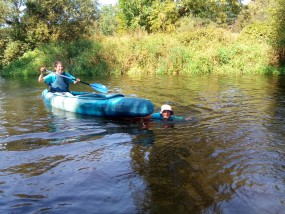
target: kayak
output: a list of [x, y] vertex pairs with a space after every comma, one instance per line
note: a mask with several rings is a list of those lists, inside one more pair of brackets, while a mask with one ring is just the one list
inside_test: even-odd
[[154, 106], [152, 102], [146, 99], [140, 98], [126, 97], [122, 94], [100, 94], [84, 92], [70, 92], [74, 96], [66, 95], [63, 93], [52, 93], [46, 89], [41, 93], [45, 103], [49, 106], [66, 111], [70, 112], [101, 117], [144, 117], [154, 112]]

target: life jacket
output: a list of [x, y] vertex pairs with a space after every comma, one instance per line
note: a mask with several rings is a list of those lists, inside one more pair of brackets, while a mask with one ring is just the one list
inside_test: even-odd
[[[50, 86], [49, 91], [52, 92], [69, 92], [69, 81], [68, 79], [58, 75], [54, 76], [56, 77], [55, 81], [50, 84]], [[64, 75], [65, 75], [65, 73], [61, 74]]]

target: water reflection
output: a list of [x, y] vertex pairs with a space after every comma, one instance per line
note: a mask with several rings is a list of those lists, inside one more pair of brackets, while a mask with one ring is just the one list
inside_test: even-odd
[[[133, 166], [136, 171], [144, 177], [148, 186], [148, 192], [142, 210], [149, 210], [154, 213], [159, 212], [174, 213], [172, 212], [185, 213], [206, 211], [213, 212], [240, 212], [240, 210], [250, 210], [255, 213], [261, 208], [270, 212], [271, 207], [260, 205], [266, 201], [273, 201], [268, 197], [260, 198], [260, 194], [266, 194], [266, 191], [274, 192], [284, 188], [278, 185], [279, 181], [270, 177], [267, 172], [269, 165], [276, 164], [275, 158], [280, 159], [280, 155], [268, 150], [269, 143], [273, 136], [265, 130], [265, 124], [271, 123], [272, 113], [272, 100], [271, 95], [275, 90], [273, 86], [264, 84], [268, 79], [261, 79], [262, 85], [249, 83], [248, 88], [242, 88], [235, 83], [227, 83], [227, 87], [223, 90], [224, 85], [215, 84], [215, 88], [211, 89], [211, 94], [204, 94], [200, 91], [198, 108], [202, 113], [199, 126], [193, 126], [184, 133], [183, 130], [170, 130], [156, 129], [154, 133], [157, 140], [150, 149], [137, 144], [132, 151]], [[253, 208], [248, 201], [250, 196], [261, 202], [258, 206]], [[282, 203], [275, 206], [277, 212], [281, 210]], [[267, 183], [275, 183], [278, 187], [271, 186]], [[268, 96], [264, 96], [266, 89]], [[284, 156], [281, 161], [284, 162]], [[257, 176], [261, 178], [260, 182]]]
[[[133, 167], [145, 180], [148, 185], [147, 191], [150, 198], [146, 198], [143, 204], [143, 210], [150, 210], [151, 213], [163, 212], [164, 213], [190, 213], [199, 212], [204, 208], [209, 206], [215, 201], [229, 200], [234, 191], [231, 187], [233, 180], [232, 176], [229, 172], [222, 173], [224, 161], [223, 157], [212, 157], [214, 148], [210, 146], [205, 147], [205, 145], [210, 140], [202, 137], [197, 141], [194, 142], [190, 139], [185, 142], [185, 136], [195, 136], [195, 128], [193, 128], [193, 133], [189, 135], [186, 130], [183, 134], [179, 130], [175, 130], [158, 129], [153, 132], [156, 137], [155, 144], [151, 147], [147, 147], [139, 144], [134, 146], [131, 154], [133, 162]], [[220, 190], [222, 195], [218, 196]], [[218, 171], [222, 172], [217, 174]]]

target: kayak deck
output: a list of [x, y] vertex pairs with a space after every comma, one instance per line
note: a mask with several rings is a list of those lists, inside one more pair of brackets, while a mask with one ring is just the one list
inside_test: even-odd
[[104, 117], [143, 117], [148, 115], [152, 113], [154, 109], [154, 106], [151, 101], [141, 98], [126, 97], [122, 94], [101, 94], [82, 92], [70, 92], [75, 96], [69, 96], [59, 93], [52, 93], [45, 90], [42, 92], [42, 96], [46, 104], [52, 107], [66, 111], [89, 115]]

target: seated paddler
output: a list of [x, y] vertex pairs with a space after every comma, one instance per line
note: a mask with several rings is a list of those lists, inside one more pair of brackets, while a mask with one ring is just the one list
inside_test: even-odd
[[69, 88], [69, 83], [73, 83], [76, 84], [81, 81], [79, 80], [81, 79], [73, 77], [71, 74], [65, 71], [64, 72], [64, 67], [62, 63], [63, 62], [58, 61], [56, 63], [55, 61], [54, 68], [55, 72], [52, 72], [45, 76], [44, 75], [47, 71], [45, 67], [42, 67], [40, 70], [41, 73], [38, 79], [38, 82], [45, 82], [49, 87], [49, 91], [55, 93], [62, 93], [68, 96], [74, 96], [70, 93]]

